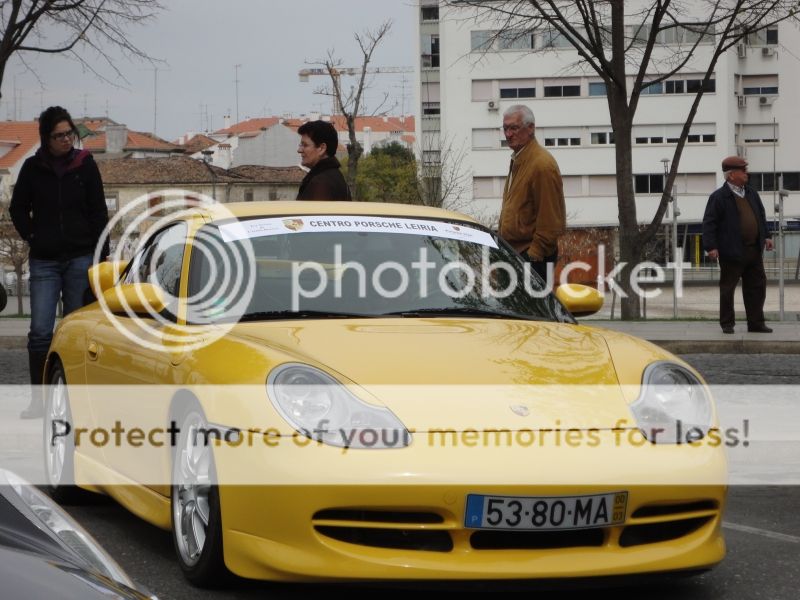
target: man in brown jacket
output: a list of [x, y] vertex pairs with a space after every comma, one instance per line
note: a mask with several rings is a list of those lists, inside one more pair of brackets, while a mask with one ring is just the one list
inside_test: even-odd
[[533, 112], [525, 105], [514, 105], [507, 109], [503, 116], [503, 131], [509, 146], [513, 151], [509, 173], [505, 185], [499, 224], [499, 235], [515, 249], [530, 260], [534, 270], [547, 281], [548, 264], [555, 265], [557, 260], [558, 238], [564, 233], [566, 226], [566, 216], [562, 180], [558, 165], [550, 153], [538, 143], [534, 136], [535, 122]]

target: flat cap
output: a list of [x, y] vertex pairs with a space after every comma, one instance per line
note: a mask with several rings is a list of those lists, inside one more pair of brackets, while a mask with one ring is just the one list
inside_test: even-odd
[[734, 169], [742, 169], [748, 167], [748, 162], [744, 158], [737, 156], [729, 156], [722, 160], [722, 171], [725, 172]]

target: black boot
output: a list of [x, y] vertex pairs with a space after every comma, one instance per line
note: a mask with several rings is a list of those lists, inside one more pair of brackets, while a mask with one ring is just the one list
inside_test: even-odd
[[29, 366], [31, 385], [31, 398], [29, 406], [20, 414], [20, 419], [30, 419], [41, 418], [43, 415], [43, 386], [44, 372], [47, 352], [39, 352], [29, 351]]

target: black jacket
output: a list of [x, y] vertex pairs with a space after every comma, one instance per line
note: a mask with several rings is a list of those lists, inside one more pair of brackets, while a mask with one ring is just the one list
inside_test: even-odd
[[352, 200], [349, 188], [340, 170], [340, 164], [336, 156], [323, 158], [314, 165], [301, 182], [296, 200], [323, 200], [346, 201]]
[[[702, 237], [704, 251], [717, 249], [721, 260], [742, 260], [744, 255], [740, 219], [735, 197], [726, 182], [722, 187], [714, 191], [709, 198], [703, 219], [703, 232]], [[764, 207], [758, 193], [745, 186], [745, 196], [755, 216], [758, 226], [758, 247], [763, 249], [766, 239], [771, 238], [767, 226]]]
[[[14, 189], [10, 206], [10, 212], [14, 225], [21, 237], [29, 243], [31, 258], [50, 260], [65, 260], [94, 253], [102, 232], [108, 221], [108, 215], [102, 181], [97, 165], [89, 152], [85, 150], [74, 150], [65, 172], [60, 177], [40, 149], [36, 154], [25, 161], [21, 169]], [[109, 255], [107, 238], [101, 253], [101, 259]]]

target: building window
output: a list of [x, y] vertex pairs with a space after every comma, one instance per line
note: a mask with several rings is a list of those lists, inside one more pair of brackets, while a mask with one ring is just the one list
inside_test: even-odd
[[510, 30], [506, 31], [502, 31], [498, 33], [499, 47], [500, 50], [531, 50], [534, 46], [534, 39], [533, 34], [524, 30]]
[[536, 91], [535, 87], [527, 87], [523, 88], [500, 88], [500, 98], [532, 98], [536, 97]]
[[[636, 144], [674, 144], [678, 142], [683, 128], [683, 124], [666, 124], [664, 125], [635, 125], [633, 129], [633, 137]], [[716, 128], [713, 123], [694, 123], [685, 142], [689, 144], [710, 143], [715, 141], [715, 134]]]
[[422, 6], [421, 9], [421, 15], [422, 21], [439, 21], [439, 6]]
[[580, 96], [580, 85], [563, 85], [561, 86], [544, 86], [544, 97], [573, 97]]
[[766, 29], [766, 43], [769, 45], [778, 45], [778, 28]]
[[747, 43], [753, 46], [776, 45], [778, 44], [778, 27], [770, 27], [754, 32], [747, 34]]
[[744, 75], [741, 77], [742, 93], [745, 95], [777, 95], [779, 91], [779, 80], [777, 74], [765, 74], [763, 75]]
[[500, 148], [501, 132], [496, 128], [472, 129], [472, 149], [493, 149]]
[[566, 36], [555, 30], [548, 30], [541, 33], [541, 48], [569, 48], [573, 47], [572, 44]]
[[663, 94], [663, 82], [657, 82], [653, 83], [643, 84], [641, 90], [640, 95], [658, 95]]
[[474, 30], [470, 32], [471, 38], [471, 50], [481, 52], [491, 50], [494, 38], [496, 37], [497, 33], [496, 31], [488, 30]]
[[775, 95], [779, 94], [777, 86], [762, 86], [760, 87], [743, 87], [743, 95]]
[[269, 188], [269, 200], [274, 201], [274, 200], [278, 200], [278, 191], [277, 187], [274, 187], [274, 186]]
[[118, 193], [106, 193], [105, 201], [108, 213], [116, 212], [118, 209]]
[[746, 124], [741, 127], [738, 137], [743, 140], [745, 144], [774, 143], [779, 140], [779, 128], [777, 124]]
[[787, 172], [777, 173], [777, 180], [774, 173], [750, 173], [748, 185], [757, 191], [775, 191], [776, 187], [775, 182], [784, 189], [790, 191], [800, 191], [800, 172]]
[[436, 150], [431, 151], [427, 150], [422, 152], [423, 164], [428, 165], [437, 165], [441, 163], [440, 151]]
[[422, 68], [438, 68], [440, 55], [439, 44], [439, 35], [424, 35], [422, 42]]
[[605, 82], [589, 82], [589, 96], [607, 96], [607, 90]]
[[700, 79], [690, 79], [686, 81], [686, 88], [688, 93], [696, 93], [700, 91], [702, 86], [705, 92], [715, 92], [715, 79], [710, 79], [704, 87], [702, 85], [704, 80]]
[[[696, 23], [687, 25], [679, 25], [659, 32], [656, 41], [661, 44], [670, 45], [693, 44], [697, 42], [709, 44], [713, 42], [714, 28], [705, 23]], [[707, 29], [711, 30], [707, 33], [702, 33]]]
[[614, 144], [614, 136], [613, 132], [592, 132], [591, 135], [591, 145], [609, 145]]
[[549, 146], [553, 147], [558, 146], [580, 146], [580, 137], [563, 137], [551, 138], [545, 137], [545, 146]]
[[254, 194], [252, 189], [245, 189], [244, 194], [244, 201], [247, 202], [252, 202], [254, 198]]
[[422, 102], [422, 112], [423, 116], [440, 115], [440, 102]]
[[635, 193], [644, 194], [648, 194], [663, 193], [664, 175], [662, 174], [647, 174], [645, 175], [634, 175], [634, 181]]
[[685, 82], [682, 80], [670, 80], [665, 82], [665, 94], [680, 94], [685, 93]]

